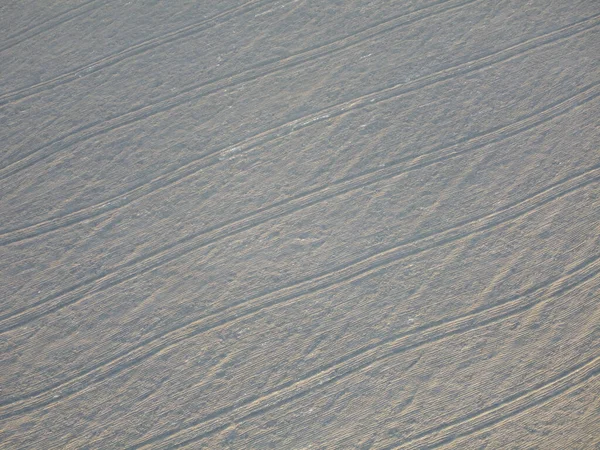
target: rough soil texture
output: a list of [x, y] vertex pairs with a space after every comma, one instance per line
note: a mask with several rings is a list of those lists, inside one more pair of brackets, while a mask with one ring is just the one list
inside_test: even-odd
[[4, 449], [309, 449], [594, 449], [600, 446], [600, 5], [596, 0], [226, 0], [222, 1], [92, 0], [47, 1], [5, 0], [0, 7], [0, 447]]

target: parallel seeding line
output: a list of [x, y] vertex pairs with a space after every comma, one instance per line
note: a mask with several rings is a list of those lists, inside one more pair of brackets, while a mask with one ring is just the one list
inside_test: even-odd
[[598, 95], [595, 88], [591, 88], [567, 100], [505, 127], [486, 132], [481, 135], [444, 148], [440, 151], [435, 149], [416, 158], [409, 158], [404, 165], [396, 164], [342, 180], [298, 195], [260, 209], [240, 218], [235, 219], [199, 233], [190, 235], [176, 242], [114, 268], [104, 273], [46, 297], [34, 304], [0, 317], [0, 324], [4, 327], [0, 334], [76, 302], [85, 297], [121, 283], [164, 264], [188, 253], [272, 220], [365, 186], [401, 175], [409, 171], [418, 169], [447, 160], [530, 129], [568, 111], [574, 107], [582, 104]]
[[[77, 17], [99, 8], [103, 5], [102, 1], [96, 0], [89, 0], [70, 9], [52, 17], [42, 23], [31, 26], [16, 33], [7, 38], [4, 45], [0, 46], [0, 52], [4, 51], [13, 47], [44, 32], [61, 25]], [[1, 99], [13, 94], [13, 92], [0, 96]], [[0, 100], [0, 105], [4, 104]]]
[[[98, 60], [77, 68], [50, 80], [0, 96], [0, 106], [13, 101], [28, 97], [42, 90], [50, 89], [80, 78], [117, 63], [129, 57], [138, 55], [146, 51], [216, 26], [233, 18], [273, 2], [275, 0], [254, 0], [242, 5], [225, 11], [212, 17], [191, 25], [140, 43], [134, 46], [104, 57]], [[340, 40], [344, 40], [353, 35], [417, 12], [434, 7], [452, 0], [438, 0], [436, 2], [410, 12], [392, 16], [382, 21], [375, 22], [350, 34], [337, 39], [333, 39], [300, 51], [291, 55], [292, 57], [328, 44], [334, 43]], [[256, 66], [249, 67], [250, 69], [279, 60], [288, 58], [275, 58], [261, 62]], [[208, 82], [194, 85], [187, 89], [193, 89], [219, 80], [215, 79]], [[244, 71], [234, 72], [224, 76], [228, 77]], [[167, 98], [179, 95], [177, 93]], [[28, 93], [29, 89], [33, 92]]]
[[[556, 296], [564, 294], [574, 288], [592, 279], [600, 273], [599, 257], [595, 257], [592, 261], [574, 271], [551, 284], [531, 290], [525, 295], [516, 297], [505, 303], [457, 318], [452, 318], [426, 325], [406, 334], [390, 338], [386, 340], [358, 350], [327, 366], [319, 368], [298, 380], [285, 383], [263, 394], [248, 398], [218, 410], [201, 419], [180, 426], [133, 445], [131, 450], [156, 445], [162, 447], [175, 448], [192, 443], [236, 424], [261, 415], [268, 411], [297, 400], [364, 369], [380, 364], [392, 356], [459, 334], [489, 325], [528, 310]], [[583, 367], [590, 367], [593, 374], [597, 373], [599, 357]]]
[[[240, 218], [237, 218], [204, 231], [190, 235], [111, 269], [94, 277], [50, 295], [31, 305], [0, 316], [0, 334], [1, 334], [77, 302], [86, 297], [122, 283], [144, 273], [157, 268], [186, 254], [265, 223], [351, 191], [434, 164], [442, 162], [530, 129], [566, 112], [598, 96], [598, 83], [571, 98], [540, 111], [530, 114], [524, 119], [503, 127], [496, 128], [469, 139], [463, 139], [458, 143], [431, 150], [415, 158], [405, 158], [389, 166], [337, 181], [331, 184], [305, 192], [257, 210]], [[587, 174], [595, 173], [598, 168], [592, 167]], [[571, 177], [578, 177], [582, 174], [576, 174]]]
[[[597, 256], [582, 261], [567, 272], [558, 277], [546, 280], [538, 285], [504, 299], [494, 305], [497, 306], [528, 296], [539, 294], [543, 287], [558, 282], [567, 278], [574, 273], [593, 263], [600, 258]], [[358, 349], [349, 354], [343, 356], [341, 360], [346, 360], [354, 355], [393, 340], [428, 329], [433, 326], [452, 321], [478, 312], [485, 311], [487, 307], [481, 307], [470, 311], [463, 316], [449, 317], [433, 322], [427, 323], [418, 328], [407, 331]], [[78, 436], [78, 440], [71, 444], [77, 447], [81, 441], [91, 445], [98, 442], [90, 437], [95, 435], [99, 442], [103, 439], [99, 429], [92, 428], [86, 431], [87, 435]], [[306, 373], [300, 375], [300, 379], [295, 379], [293, 383], [301, 383], [306, 378], [326, 370], [331, 367], [340, 363], [340, 359], [322, 364]], [[417, 364], [423, 356], [424, 353], [431, 350], [435, 352], [435, 348], [430, 348], [435, 345], [436, 339], [417, 346], [420, 354], [402, 370], [405, 371]], [[202, 395], [202, 393], [207, 387], [206, 383], [201, 382], [194, 385], [181, 394], [182, 398], [194, 398]], [[329, 391], [333, 390], [337, 390], [337, 386], [343, 382], [347, 382], [360, 376], [361, 371], [355, 371], [347, 377], [338, 380], [329, 386]], [[133, 419], [139, 415], [140, 408], [144, 409], [143, 401], [119, 420], [126, 421]], [[578, 283], [580, 290], [583, 282], [595, 282], [588, 276], [583, 276]], [[394, 442], [391, 438], [378, 443], [378, 448], [387, 445], [388, 442]], [[538, 299], [531, 309], [549, 300], [539, 300], [539, 295], [537, 295]], [[461, 334], [478, 330], [479, 326], [475, 326], [469, 330], [464, 330]], [[272, 390], [278, 390], [288, 385], [280, 384], [272, 388]], [[571, 310], [579, 307], [575, 304], [571, 304], [568, 309]], [[596, 273], [600, 272], [600, 265], [597, 265]], [[485, 325], [492, 325], [499, 321], [493, 321]], [[559, 292], [563, 293], [567, 291], [564, 289]], [[317, 394], [314, 392], [306, 395], [312, 395]], [[177, 397], [172, 400], [177, 402]], [[411, 350], [417, 350], [417, 348], [411, 348]], [[523, 313], [525, 311], [520, 311], [519, 314]], [[152, 401], [146, 398], [145, 401]], [[588, 271], [588, 275], [593, 272]], [[573, 288], [572, 284], [569, 289]]]
[[268, 308], [295, 301], [304, 296], [327, 289], [333, 289], [341, 283], [373, 274], [405, 258], [439, 246], [458, 241], [466, 237], [492, 229], [503, 223], [512, 221], [529, 213], [546, 204], [577, 190], [600, 180], [600, 164], [596, 168], [580, 175], [571, 177], [521, 201], [505, 207], [493, 213], [457, 224], [443, 231], [438, 231], [407, 240], [395, 246], [367, 257], [347, 263], [330, 271], [299, 281], [284, 287], [217, 310], [184, 325], [178, 325], [175, 329], [143, 341], [131, 349], [121, 353], [109, 361], [98, 364], [73, 378], [42, 391], [3, 401], [0, 411], [0, 418], [12, 416], [48, 404], [82, 390], [117, 373], [129, 368], [159, 352], [194, 336], [263, 311]]
[[454, 422], [423, 433], [409, 442], [389, 447], [386, 449], [431, 449], [440, 447], [460, 438], [479, 432], [484, 429], [515, 417], [533, 408], [541, 405], [564, 393], [575, 389], [587, 381], [596, 377], [600, 372], [600, 357], [596, 357], [583, 363], [564, 371], [558, 376], [549, 381], [541, 383], [526, 391], [513, 396], [508, 399], [482, 411], [475, 412]]
[[[538, 404], [546, 401], [553, 396], [575, 385], [584, 381], [592, 376], [595, 376], [598, 372], [599, 365], [598, 364], [599, 359], [597, 358], [585, 366], [576, 368], [575, 375], [569, 372], [559, 379], [530, 393], [523, 395], [523, 397], [506, 404], [502, 404], [498, 406], [491, 411], [486, 411], [486, 412], [470, 418], [465, 422], [449, 425], [442, 434], [437, 434], [427, 441], [434, 441], [427, 444], [437, 446], [447, 442], [450, 436], [452, 440], [455, 437], [462, 436], [466, 433], [454, 428], [466, 427], [469, 433], [476, 431], [485, 426], [488, 426], [506, 418], [507, 416], [519, 413], [533, 404]], [[534, 304], [526, 306], [524, 305], [519, 306], [515, 305], [511, 305], [507, 303], [498, 307], [492, 308], [485, 312], [485, 314], [495, 314], [494, 319], [481, 319], [475, 316], [483, 316], [483, 313], [470, 314], [471, 318], [467, 317], [443, 324], [432, 326], [430, 333], [417, 335], [417, 337], [421, 337], [421, 340], [426, 339], [429, 341], [432, 339], [440, 339], [440, 337], [428, 337], [435, 329], [447, 327], [450, 330], [442, 331], [437, 331], [440, 336], [445, 336], [458, 332], [449, 328], [449, 324], [459, 329], [462, 327], [461, 332], [466, 330], [464, 323], [469, 328], [479, 327], [488, 322], [498, 320], [500, 316], [504, 317], [508, 314], [511, 315], [529, 308]], [[393, 252], [397, 249], [391, 249], [378, 256], [377, 254], [377, 258], [383, 257], [383, 260], [366, 264], [373, 267], [362, 268], [363, 263], [356, 263], [360, 266], [356, 268], [349, 274], [341, 276], [335, 276], [340, 279], [334, 282], [336, 284], [351, 277], [361, 276], [366, 270], [370, 271], [385, 264], [386, 265], [393, 261], [399, 259], [396, 257], [392, 257], [391, 254], [385, 255], [385, 253]], [[480, 231], [486, 228], [490, 228], [497, 225], [499, 223], [495, 223], [484, 226], [479, 225], [474, 227], [474, 231], [470, 231], [458, 234], [453, 237], [451, 232], [449, 236], [440, 238], [439, 242], [434, 244], [425, 244], [422, 249], [409, 250], [405, 251], [406, 254], [420, 252], [437, 245], [441, 245], [446, 243]], [[597, 178], [585, 177], [586, 173], [578, 177], [582, 177], [586, 181], [581, 181], [573, 187], [565, 188], [564, 192], [560, 192], [544, 200], [539, 201], [540, 204], [544, 204], [580, 187], [591, 183], [597, 181]], [[326, 274], [315, 278], [315, 281], [319, 282], [322, 287], [305, 287], [303, 292], [294, 295], [295, 298], [299, 295], [304, 295], [317, 289], [322, 289], [328, 287], [333, 286], [332, 282], [326, 283], [323, 286], [322, 278], [329, 277], [331, 274]], [[232, 315], [225, 321], [228, 322], [243, 316], [251, 313], [248, 312], [236, 313], [232, 311]], [[510, 220], [516, 217], [515, 215], [520, 216], [533, 209], [531, 206], [517, 213], [512, 213], [514, 217], [510, 217], [509, 219], [499, 219], [503, 221]], [[172, 345], [188, 337], [180, 337], [170, 343], [165, 343], [161, 348]], [[597, 274], [598, 270], [595, 266], [593, 273], [588, 273], [584, 271], [586, 274], [584, 278], [588, 279], [593, 275]], [[507, 305], [511, 306], [510, 312], [502, 312], [500, 315], [500, 309], [504, 309]], [[340, 373], [337, 369], [335, 372], [337, 378], [341, 377]], [[432, 164], [432, 162], [420, 162], [422, 168], [422, 164]], [[322, 381], [316, 386], [320, 386], [328, 381]], [[204, 331], [205, 330], [195, 330], [194, 334]], [[68, 17], [63, 20], [69, 20], [74, 17]], [[423, 438], [419, 437], [417, 441], [421, 442]], [[479, 321], [475, 326], [471, 323]], [[416, 443], [417, 446], [424, 445], [421, 443]], [[597, 167], [593, 169], [594, 174], [597, 170]], [[490, 217], [500, 213], [493, 213]], [[262, 397], [256, 401], [264, 399], [266, 397]], [[416, 344], [407, 344], [414, 347]], [[244, 413], [237, 410], [239, 415], [240, 414]], [[400, 448], [405, 448], [406, 443]], [[412, 168], [408, 168], [405, 170], [413, 170]], [[365, 182], [363, 182], [359, 187], [363, 186]], [[346, 267], [339, 271], [345, 271]], [[214, 325], [210, 328], [213, 328], [219, 325]], [[343, 365], [345, 361], [338, 363]], [[353, 187], [349, 189], [355, 189], [358, 187]], [[375, 259], [371, 257], [366, 260]], [[381, 346], [377, 348], [384, 350]], [[267, 306], [261, 306], [260, 309], [261, 309]], [[389, 168], [386, 167], [382, 172]], [[165, 337], [169, 338], [168, 333]], [[79, 11], [77, 15], [82, 14]], [[387, 175], [390, 177], [396, 175]], [[574, 286], [570, 286], [568, 288], [570, 289]], [[598, 94], [595, 92], [594, 97]], [[592, 26], [596, 26], [595, 22]], [[1, 52], [4, 48], [0, 48]], [[375, 181], [370, 181], [369, 184]], [[439, 234], [446, 234], [443, 232]], [[410, 448], [414, 447], [412, 444]], [[478, 221], [484, 220], [483, 218]], [[231, 406], [226, 409], [232, 408]], [[456, 152], [455, 154], [460, 154]], [[417, 163], [415, 163], [416, 168]], [[593, 172], [588, 172], [589, 174]], [[564, 287], [560, 289], [565, 289]], [[37, 406], [42, 406], [38, 404]]]
[[[318, 123], [331, 120], [367, 106], [378, 104], [470, 72], [505, 61], [522, 53], [584, 31], [592, 27], [580, 28], [580, 24], [532, 39], [476, 60], [448, 68], [404, 84], [398, 84], [321, 110], [309, 115], [282, 124], [249, 137], [233, 146], [215, 149], [208, 152], [172, 171], [159, 176], [152, 180], [102, 202], [69, 214], [50, 218], [44, 221], [22, 228], [0, 231], [0, 246], [41, 235], [121, 208], [151, 193], [165, 188], [221, 161], [219, 154], [226, 154], [232, 151], [245, 152]], [[598, 25], [594, 20], [593, 26]]]
[[[252, 67], [205, 82], [184, 88], [177, 93], [156, 102], [135, 108], [125, 113], [121, 113], [98, 121], [89, 123], [60, 136], [30, 151], [17, 160], [0, 169], [0, 180], [25, 169], [59, 151], [92, 138], [121, 128], [220, 91], [240, 84], [252, 81], [283, 70], [321, 58], [357, 45], [367, 40], [400, 27], [408, 25], [442, 13], [452, 9], [457, 9], [482, 0], [447, 0], [445, 3], [404, 15], [385, 24], [371, 27], [340, 39], [303, 50], [291, 56], [264, 61]], [[594, 17], [570, 26], [576, 28], [588, 24], [600, 15]], [[54, 148], [54, 144], [63, 144]]]
[[141, 42], [75, 68], [70, 71], [57, 76], [51, 79], [4, 94], [0, 96], [0, 106], [29, 97], [37, 93], [62, 85], [118, 63], [126, 59], [143, 53], [147, 51], [177, 40], [188, 37], [194, 34], [214, 27], [239, 15], [244, 14], [265, 4], [271, 3], [275, 0], [253, 0], [238, 6], [233, 7], [205, 19]]

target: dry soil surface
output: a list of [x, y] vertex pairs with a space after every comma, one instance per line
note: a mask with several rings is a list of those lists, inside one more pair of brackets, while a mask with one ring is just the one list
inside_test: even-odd
[[595, 449], [600, 443], [600, 3], [596, 0], [170, 0], [3, 0], [0, 11], [0, 447], [4, 449], [392, 449]]

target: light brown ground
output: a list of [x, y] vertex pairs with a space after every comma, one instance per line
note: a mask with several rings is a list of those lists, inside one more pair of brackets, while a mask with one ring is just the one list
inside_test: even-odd
[[600, 69], [600, 7], [596, 1], [380, 0], [174, 2], [93, 0], [61, 2], [5, 2], [0, 8], [0, 247], [0, 447], [13, 449], [90, 448], [319, 448], [594, 449], [600, 444], [599, 322], [600, 262]]

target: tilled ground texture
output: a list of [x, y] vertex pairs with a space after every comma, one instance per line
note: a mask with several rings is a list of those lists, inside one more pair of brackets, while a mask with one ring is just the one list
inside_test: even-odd
[[7, 0], [0, 5], [0, 422], [0, 447], [8, 449], [393, 449], [593, 449], [600, 445], [600, 146], [600, 4], [593, 0], [226, 0], [222, 1], [90, 0], [47, 1]]

